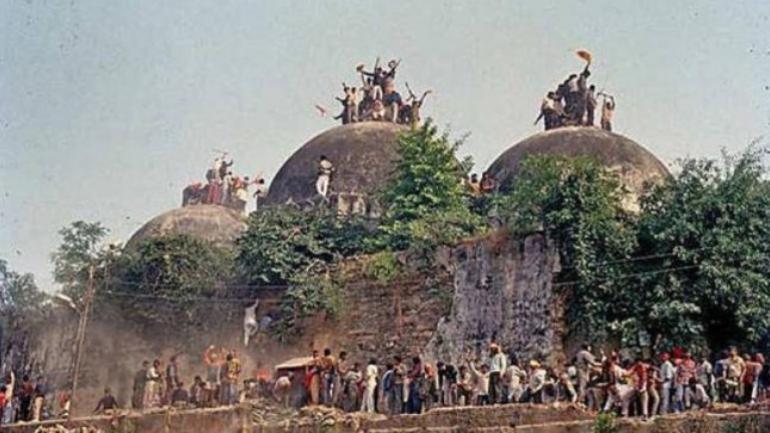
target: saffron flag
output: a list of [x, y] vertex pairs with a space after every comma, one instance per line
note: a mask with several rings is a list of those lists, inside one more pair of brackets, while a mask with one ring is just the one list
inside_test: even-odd
[[576, 51], [577, 56], [584, 60], [589, 64], [592, 62], [592, 54], [588, 51], [584, 49], [581, 49]]

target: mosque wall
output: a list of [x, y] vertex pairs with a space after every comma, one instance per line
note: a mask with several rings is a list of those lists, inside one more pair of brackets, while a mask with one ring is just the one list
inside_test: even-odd
[[451, 248], [444, 248], [437, 254], [441, 269], [416, 280], [410, 278], [388, 284], [357, 285], [344, 291], [342, 315], [333, 321], [315, 319], [305, 325], [309, 346], [318, 349], [327, 347], [349, 351], [353, 359], [365, 361], [372, 357], [384, 362], [394, 355], [411, 356], [419, 354], [431, 361], [461, 362], [469, 352], [478, 355], [485, 355], [489, 341], [495, 341], [524, 360], [535, 359], [558, 362], [564, 359], [565, 326], [563, 320], [563, 301], [552, 285], [553, 277], [559, 270], [558, 254], [553, 244], [541, 233], [515, 240], [505, 233], [497, 233], [487, 237], [471, 240]]
[[[563, 360], [564, 329], [561, 302], [552, 285], [553, 276], [559, 269], [558, 255], [553, 244], [540, 233], [516, 240], [503, 232], [482, 238], [470, 240], [453, 247], [442, 248], [437, 254], [437, 266], [429, 272], [413, 272], [386, 284], [369, 280], [362, 273], [364, 258], [350, 265], [360, 271], [349, 276], [349, 286], [342, 289], [339, 316], [331, 317], [320, 314], [302, 322], [303, 334], [283, 342], [266, 334], [259, 335], [245, 348], [242, 339], [243, 309], [236, 305], [229, 314], [209, 318], [204, 327], [193, 332], [166, 327], [149, 331], [124, 319], [121, 314], [102, 305], [89, 326], [81, 373], [81, 399], [95, 403], [105, 386], [109, 386], [122, 404], [129, 403], [133, 377], [143, 360], [161, 359], [165, 364], [172, 354], [179, 354], [180, 374], [188, 385], [195, 374], [203, 374], [202, 352], [211, 344], [238, 350], [244, 366], [244, 378], [252, 374], [260, 365], [271, 366], [293, 357], [309, 355], [312, 349], [330, 348], [335, 352], [347, 350], [351, 360], [364, 362], [373, 357], [384, 363], [397, 354], [407, 357], [420, 354], [430, 361], [460, 363], [467, 353], [484, 354], [490, 341], [496, 341], [525, 360], [534, 358], [546, 361]], [[70, 378], [77, 316], [64, 311], [53, 325], [40, 333], [37, 349], [42, 371], [57, 372], [52, 385], [64, 390]], [[275, 304], [281, 294], [272, 292], [264, 304]], [[82, 407], [77, 412], [93, 409]]]
[[523, 361], [530, 359], [557, 362], [564, 358], [562, 341], [564, 337], [563, 303], [553, 287], [554, 274], [559, 271], [559, 259], [555, 246], [543, 234], [535, 234], [513, 240], [507, 233], [496, 233], [486, 238], [459, 245], [452, 250], [453, 298], [451, 312], [438, 322], [435, 334], [425, 349], [430, 358], [459, 362], [466, 353], [484, 354], [490, 341], [496, 341], [507, 352], [514, 353]]

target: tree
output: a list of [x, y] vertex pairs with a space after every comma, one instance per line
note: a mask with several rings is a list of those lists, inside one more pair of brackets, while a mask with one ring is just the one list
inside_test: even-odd
[[398, 140], [399, 160], [391, 180], [380, 194], [380, 200], [385, 210], [380, 226], [381, 247], [395, 251], [412, 248], [430, 250], [438, 244], [449, 244], [483, 230], [484, 224], [479, 216], [470, 211], [470, 197], [463, 183], [471, 164], [470, 160], [458, 161], [456, 154], [463, 140], [450, 141], [447, 131], [440, 136], [436, 128], [429, 119], [423, 126], [400, 134]]
[[0, 344], [0, 364], [9, 363], [10, 367], [18, 373], [28, 366], [29, 343], [30, 334], [35, 331], [40, 324], [44, 323], [49, 311], [48, 296], [37, 287], [32, 274], [20, 274], [9, 269], [6, 261], [0, 258]]
[[54, 265], [54, 280], [62, 286], [62, 293], [78, 301], [85, 293], [89, 267], [98, 263], [105, 251], [101, 242], [109, 231], [98, 222], [92, 223], [77, 221], [68, 226], [63, 228], [59, 231], [62, 241], [57, 250], [53, 253], [52, 258]]
[[764, 149], [751, 148], [738, 157], [727, 157], [723, 166], [708, 160], [684, 160], [680, 174], [659, 187], [643, 202], [639, 232], [640, 248], [638, 254], [659, 256], [655, 261], [646, 261], [640, 269], [667, 269], [671, 271], [654, 273], [644, 280], [644, 290], [635, 315], [641, 325], [663, 345], [695, 345], [722, 348], [729, 344], [754, 345], [767, 341], [770, 324], [770, 234], [770, 185], [763, 177], [766, 173], [761, 160]]
[[501, 198], [501, 215], [512, 233], [523, 235], [541, 231], [557, 243], [562, 269], [556, 283], [568, 287], [569, 293], [567, 310], [569, 321], [576, 330], [590, 338], [598, 339], [606, 335], [624, 317], [623, 313], [628, 303], [626, 285], [620, 278], [627, 269], [623, 262], [633, 251], [635, 240], [630, 218], [621, 206], [622, 192], [618, 179], [597, 162], [586, 158], [570, 158], [558, 156], [532, 156], [523, 161], [520, 172], [512, 186], [512, 193]]
[[48, 297], [45, 293], [38, 289], [32, 274], [20, 274], [9, 269], [6, 261], [0, 258], [0, 318], [7, 327], [10, 321], [23, 318], [30, 319], [30, 316], [38, 316], [46, 309], [45, 305]]
[[172, 235], [146, 239], [117, 258], [111, 272], [112, 277], [102, 285], [110, 290], [100, 297], [121, 308], [126, 315], [152, 325], [197, 326], [209, 319], [213, 312], [229, 311], [227, 298], [243, 296], [236, 290], [232, 289], [234, 251], [188, 235]]
[[250, 216], [247, 230], [238, 240], [237, 264], [241, 275], [252, 284], [275, 285], [288, 284], [294, 275], [316, 268], [320, 264], [330, 264], [341, 258], [368, 251], [367, 240], [371, 235], [371, 229], [366, 221], [357, 217], [340, 218], [326, 207], [321, 206], [310, 209], [302, 209], [292, 206], [279, 206], [267, 208]]
[[298, 331], [299, 320], [317, 312], [336, 313], [339, 301], [339, 289], [334, 280], [333, 272], [341, 259], [370, 251], [372, 231], [371, 222], [359, 217], [341, 217], [322, 205], [309, 209], [302, 209], [292, 206], [282, 206], [266, 208], [250, 216], [247, 230], [237, 241], [238, 251], [236, 261], [241, 279], [257, 286], [281, 285], [286, 286], [281, 307], [282, 315], [276, 327], [282, 337]]

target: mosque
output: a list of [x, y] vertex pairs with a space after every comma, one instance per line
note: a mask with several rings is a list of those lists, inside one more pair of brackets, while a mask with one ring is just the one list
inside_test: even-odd
[[[406, 126], [388, 122], [361, 122], [333, 127], [316, 136], [300, 147], [281, 167], [272, 181], [265, 201], [268, 206], [289, 203], [301, 205], [314, 202], [318, 196], [315, 187], [318, 160], [323, 154], [336, 166], [331, 203], [342, 214], [357, 212], [373, 216], [378, 214], [377, 204], [369, 199], [386, 181], [395, 169], [398, 156], [397, 136]], [[669, 175], [666, 166], [643, 146], [622, 135], [595, 127], [569, 126], [537, 133], [509, 147], [489, 166], [488, 170], [498, 181], [502, 192], [509, 190], [520, 169], [521, 162], [531, 155], [557, 155], [592, 158], [618, 174], [626, 191], [624, 205], [631, 210], [637, 207], [638, 198], [647, 185], [659, 182]], [[187, 234], [218, 243], [231, 243], [245, 227], [244, 216], [228, 207], [215, 205], [192, 205], [168, 211], [150, 220], [135, 233], [128, 242], [129, 247], [144, 239], [160, 235]]]

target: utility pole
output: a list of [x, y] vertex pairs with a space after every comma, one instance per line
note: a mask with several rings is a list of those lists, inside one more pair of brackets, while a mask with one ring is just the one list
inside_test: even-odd
[[76, 395], [84, 342], [88, 319], [92, 306], [95, 290], [94, 273], [95, 271], [93, 263], [89, 268], [89, 275], [86, 290], [84, 297], [84, 305], [80, 315], [80, 319], [76, 336], [76, 348], [75, 361], [73, 371], [73, 376], [72, 389], [70, 399], [71, 404], [69, 414], [70, 420], [73, 415], [76, 402]]

